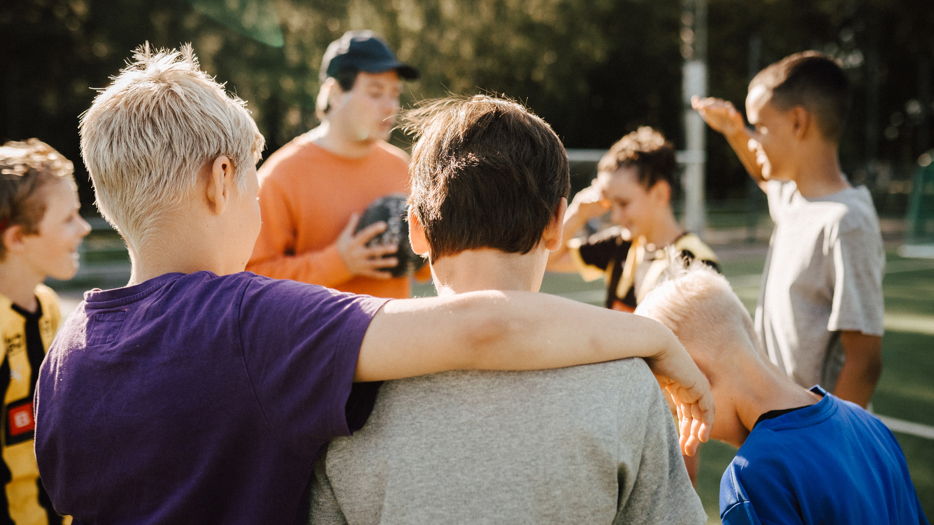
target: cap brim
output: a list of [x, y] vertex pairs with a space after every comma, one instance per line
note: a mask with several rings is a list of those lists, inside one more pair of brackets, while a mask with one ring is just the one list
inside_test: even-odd
[[391, 70], [396, 70], [400, 77], [407, 80], [413, 80], [418, 78], [420, 74], [418, 70], [412, 66], [398, 61], [390, 61], [370, 64], [360, 70], [370, 73], [378, 73]]

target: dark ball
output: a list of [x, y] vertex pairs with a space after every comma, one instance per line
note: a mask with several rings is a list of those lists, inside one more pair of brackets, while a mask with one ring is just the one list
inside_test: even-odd
[[364, 211], [355, 231], [359, 231], [374, 223], [382, 221], [387, 224], [387, 229], [375, 236], [367, 243], [368, 247], [391, 243], [398, 245], [398, 250], [394, 253], [388, 254], [383, 257], [394, 257], [398, 258], [398, 264], [392, 267], [384, 269], [396, 277], [411, 275], [425, 264], [426, 260], [413, 251], [410, 243], [407, 216], [407, 197], [403, 194], [390, 194], [374, 200]]

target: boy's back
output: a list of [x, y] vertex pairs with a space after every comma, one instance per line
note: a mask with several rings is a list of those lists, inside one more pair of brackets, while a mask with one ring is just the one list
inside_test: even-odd
[[[42, 476], [58, 509], [82, 522], [117, 521], [156, 523], [289, 523], [308, 512], [301, 493], [321, 446], [332, 436], [345, 435], [365, 417], [369, 396], [360, 395], [361, 404], [348, 403], [358, 350], [370, 319], [384, 301], [286, 281], [276, 281], [246, 273], [219, 277], [206, 271], [189, 274], [168, 274], [128, 288], [90, 292], [66, 322], [41, 373], [37, 395], [38, 420], [36, 450], [43, 457]], [[46, 428], [69, 428], [68, 433], [42, 431]]]
[[626, 360], [609, 363], [538, 372], [451, 372], [385, 383], [367, 425], [352, 437], [334, 440], [317, 466], [311, 513], [313, 523], [454, 523], [703, 523], [706, 517], [686, 474], [668, 407], [649, 370], [642, 360]]
[[[332, 442], [325, 458], [316, 465], [311, 522], [396, 523], [474, 522], [583, 523], [703, 523], [707, 518], [689, 480], [677, 445], [678, 437], [660, 389], [641, 360], [529, 373], [452, 372], [384, 384], [369, 422], [354, 438]], [[538, 292], [550, 251], [558, 247], [570, 183], [566, 152], [549, 125], [512, 101], [484, 96], [437, 101], [413, 113], [419, 139], [413, 151], [409, 223], [413, 249], [427, 255], [440, 297], [482, 290]]]

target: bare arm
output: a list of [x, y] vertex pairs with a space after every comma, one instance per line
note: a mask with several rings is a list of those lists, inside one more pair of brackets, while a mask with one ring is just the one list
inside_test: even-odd
[[838, 397], [855, 403], [863, 407], [867, 406], [873, 394], [882, 371], [881, 344], [881, 337], [862, 333], [857, 331], [842, 331], [841, 340], [845, 357], [845, 362], [838, 379], [833, 393]]
[[546, 270], [554, 272], [575, 272], [577, 269], [572, 261], [568, 246], [568, 242], [581, 230], [590, 219], [600, 216], [609, 210], [610, 204], [604, 197], [596, 178], [591, 185], [577, 193], [568, 207], [562, 229], [562, 241], [558, 249], [549, 253], [549, 257]]
[[731, 102], [715, 98], [702, 98], [695, 96], [692, 99], [692, 106], [702, 117], [709, 126], [723, 135], [753, 180], [765, 191], [765, 180], [762, 176], [761, 169], [756, 161], [756, 155], [749, 146], [749, 142], [753, 137], [742, 116]]
[[441, 297], [390, 301], [372, 320], [362, 343], [355, 377], [357, 381], [387, 380], [455, 369], [524, 370], [554, 368], [600, 362], [629, 357], [644, 357], [662, 386], [666, 388], [684, 411], [682, 425], [693, 427], [693, 436], [682, 436], [682, 446], [692, 454], [701, 440], [706, 441], [713, 420], [714, 408], [707, 381], [669, 329], [654, 321], [553, 296], [528, 292], [500, 292], [488, 291]]

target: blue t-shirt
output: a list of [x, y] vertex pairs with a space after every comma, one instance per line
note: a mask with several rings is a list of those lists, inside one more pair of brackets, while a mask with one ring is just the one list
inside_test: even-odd
[[167, 274], [129, 288], [89, 292], [59, 333], [41, 370], [36, 397], [36, 450], [41, 476], [57, 511], [72, 515], [78, 523], [303, 523], [307, 517], [307, 489], [317, 456], [326, 441], [361, 427], [372, 407], [376, 391], [350, 393], [361, 342], [371, 319], [386, 300], [353, 295], [291, 281], [277, 281], [247, 273], [222, 276], [200, 272], [192, 274]]
[[726, 525], [767, 524], [927, 524], [900, 447], [890, 430], [876, 418], [855, 404], [838, 399], [817, 386], [810, 390], [824, 398], [817, 404], [758, 422], [721, 478], [720, 509], [722, 522]]

